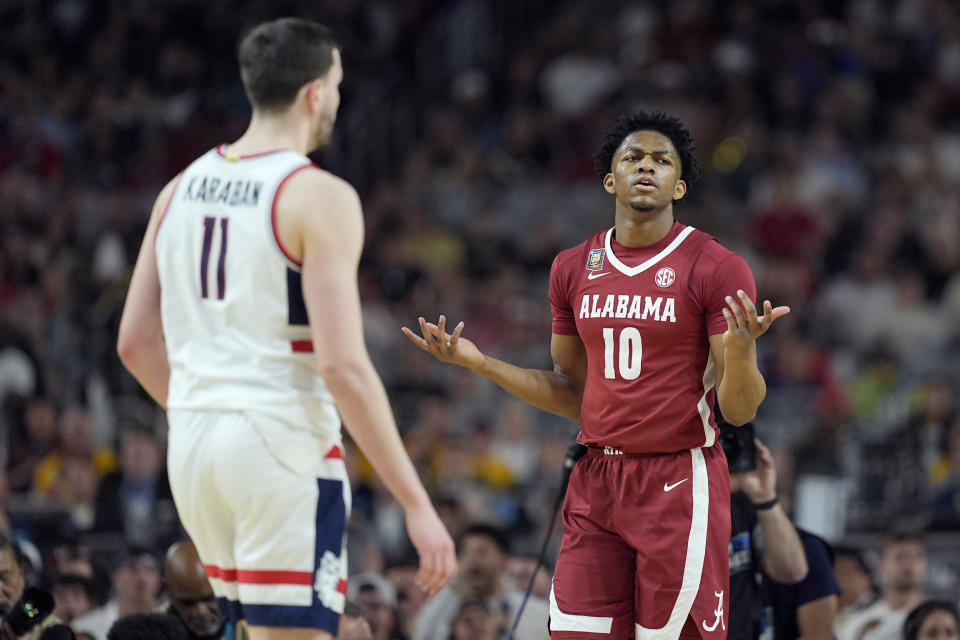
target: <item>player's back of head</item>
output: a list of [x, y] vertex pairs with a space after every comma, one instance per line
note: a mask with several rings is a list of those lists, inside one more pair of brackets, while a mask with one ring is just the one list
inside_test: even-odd
[[303, 85], [326, 75], [334, 63], [334, 50], [339, 49], [333, 31], [321, 24], [300, 18], [290, 17], [262, 23], [256, 26], [243, 37], [238, 48], [238, 59], [243, 83], [250, 102], [255, 110], [266, 111], [282, 111], [290, 105]]

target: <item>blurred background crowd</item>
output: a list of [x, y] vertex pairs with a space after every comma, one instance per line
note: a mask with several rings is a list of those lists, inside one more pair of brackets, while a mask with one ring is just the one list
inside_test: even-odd
[[[952, 0], [677, 0], [659, 4], [605, 0], [207, 1], [4, 0], [0, 13], [0, 516], [48, 573], [77, 556], [110, 562], [122, 548], [162, 551], [181, 536], [164, 470], [165, 422], [115, 357], [116, 330], [126, 285], [153, 200], [161, 186], [201, 152], [240, 135], [250, 115], [233, 55], [239, 34], [259, 20], [288, 14], [312, 18], [334, 27], [344, 48], [343, 100], [333, 144], [315, 159], [353, 183], [363, 197], [368, 235], [361, 271], [367, 339], [410, 450], [455, 535], [472, 521], [493, 522], [507, 529], [519, 556], [534, 554], [549, 517], [574, 423], [527, 408], [471, 373], [436, 363], [403, 338], [400, 327], [444, 312], [482, 349], [524, 366], [549, 368], [548, 273], [554, 254], [613, 224], [613, 205], [592, 171], [592, 148], [616, 117], [644, 107], [679, 116], [694, 132], [703, 177], [676, 211], [679, 221], [704, 229], [748, 258], [762, 296], [794, 310], [758, 343], [769, 390], [755, 426], [777, 457], [782, 496], [799, 524], [829, 539], [875, 550], [884, 533], [904, 526], [929, 533], [933, 586], [956, 595], [960, 552], [948, 539], [960, 524], [960, 78], [960, 7]], [[350, 452], [355, 506], [350, 529], [353, 571], [381, 572], [410, 560], [400, 513], [357, 452]]]

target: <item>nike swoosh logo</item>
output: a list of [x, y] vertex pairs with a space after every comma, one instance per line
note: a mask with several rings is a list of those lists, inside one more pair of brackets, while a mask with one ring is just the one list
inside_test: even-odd
[[668, 492], [675, 488], [689, 479], [690, 478], [684, 478], [684, 479], [673, 484], [664, 483], [664, 492]]
[[587, 278], [591, 280], [600, 277], [611, 274], [613, 272], [603, 272], [599, 273], [590, 273]]

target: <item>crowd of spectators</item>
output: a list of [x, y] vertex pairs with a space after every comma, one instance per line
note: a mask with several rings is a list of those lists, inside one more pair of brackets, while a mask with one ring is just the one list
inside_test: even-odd
[[[830, 538], [886, 530], [905, 521], [922, 528], [955, 528], [960, 522], [960, 53], [960, 8], [953, 0], [677, 0], [659, 5], [601, 0], [459, 0], [191, 1], [13, 0], [0, 4], [0, 519], [52, 567], [79, 541], [94, 555], [137, 544], [161, 553], [179, 534], [163, 466], [164, 420], [121, 367], [113, 351], [122, 297], [153, 199], [164, 183], [204, 150], [240, 135], [249, 115], [232, 54], [243, 28], [275, 15], [303, 15], [332, 25], [344, 46], [344, 96], [334, 142], [317, 161], [357, 185], [364, 202], [368, 239], [360, 273], [368, 344], [389, 391], [404, 438], [454, 535], [476, 519], [508, 527], [518, 548], [533, 548], [546, 526], [566, 444], [577, 425], [511, 402], [495, 386], [458, 369], [439, 366], [406, 341], [398, 328], [432, 312], [466, 323], [464, 334], [484, 349], [524, 366], [549, 367], [548, 271], [555, 253], [612, 224], [612, 206], [590, 166], [594, 143], [618, 115], [642, 108], [665, 110], [687, 122], [695, 136], [703, 177], [676, 211], [680, 221], [706, 230], [749, 259], [761, 296], [794, 309], [759, 345], [769, 392], [755, 424], [777, 458], [782, 498], [804, 526]], [[350, 453], [355, 500], [351, 529], [352, 571], [380, 571], [409, 559], [401, 514], [357, 452]]]

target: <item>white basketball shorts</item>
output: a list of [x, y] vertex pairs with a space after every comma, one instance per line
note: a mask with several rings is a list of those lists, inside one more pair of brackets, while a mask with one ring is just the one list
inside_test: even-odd
[[254, 424], [258, 417], [241, 412], [172, 410], [168, 412], [169, 428], [168, 470], [175, 503], [182, 521], [199, 554], [224, 614], [232, 620], [245, 619], [249, 625], [314, 628], [336, 635], [345, 600], [347, 563], [345, 547], [345, 527], [350, 507], [350, 490], [340, 445], [324, 443], [310, 434], [281, 430], [277, 437], [271, 436], [278, 426]]

